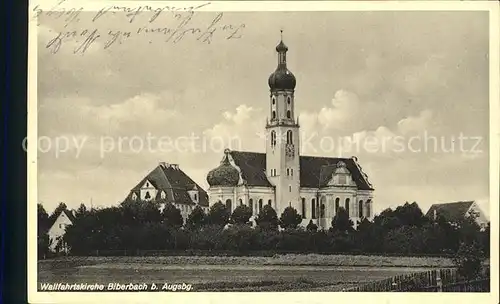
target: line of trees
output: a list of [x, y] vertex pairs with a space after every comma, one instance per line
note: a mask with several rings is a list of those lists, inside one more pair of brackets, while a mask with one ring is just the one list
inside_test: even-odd
[[[477, 257], [476, 262], [470, 262], [471, 258], [464, 258], [456, 263], [473, 264], [485, 257], [489, 256], [489, 225], [482, 231], [472, 216], [452, 225], [444, 217], [439, 217], [435, 220], [426, 218], [416, 203], [407, 203], [394, 209], [384, 210], [371, 221], [363, 219], [354, 230], [353, 223], [344, 209], [340, 208], [331, 222], [331, 229], [321, 231], [312, 221], [304, 228], [298, 225], [303, 221], [300, 215], [293, 207], [286, 208], [279, 218], [272, 206], [266, 205], [255, 220], [257, 227], [251, 227], [250, 220], [253, 211], [248, 206], [238, 206], [232, 213], [221, 203], [213, 204], [207, 215], [200, 207], [196, 207], [184, 223], [179, 209], [168, 202], [161, 212], [158, 205], [162, 202], [131, 202], [125, 201], [121, 206], [88, 210], [83, 203], [76, 212], [74, 224], [67, 228], [63, 240], [70, 249], [70, 255], [87, 255], [98, 250], [125, 250], [132, 252], [139, 250], [227, 250], [242, 253], [252, 251], [342, 253], [385, 253], [406, 255], [419, 254], [456, 254], [462, 252], [462, 256]], [[39, 204], [39, 251], [43, 255], [49, 246], [43, 224], [54, 222], [54, 218], [50, 219]]]

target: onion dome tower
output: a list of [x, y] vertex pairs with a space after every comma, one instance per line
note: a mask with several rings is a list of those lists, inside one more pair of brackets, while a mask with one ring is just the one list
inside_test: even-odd
[[234, 187], [238, 185], [240, 177], [239, 171], [234, 167], [230, 163], [228, 157], [228, 151], [225, 151], [225, 156], [221, 162], [220, 166], [210, 171], [207, 176], [207, 181], [210, 187]]

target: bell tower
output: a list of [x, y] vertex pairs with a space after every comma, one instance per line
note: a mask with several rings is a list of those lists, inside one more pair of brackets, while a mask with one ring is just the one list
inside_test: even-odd
[[281, 31], [281, 38], [280, 43], [275, 47], [278, 54], [278, 62], [276, 70], [269, 77], [268, 82], [270, 90], [269, 111], [269, 117], [266, 127], [267, 140], [266, 145], [266, 167], [268, 179], [275, 185], [276, 195], [276, 201], [273, 207], [276, 211], [279, 217], [286, 207], [291, 206], [300, 213], [300, 173], [299, 150], [299, 128], [298, 121], [295, 117], [294, 106], [294, 95], [296, 83], [295, 77], [287, 68], [287, 57], [288, 48], [283, 41], [283, 31]]

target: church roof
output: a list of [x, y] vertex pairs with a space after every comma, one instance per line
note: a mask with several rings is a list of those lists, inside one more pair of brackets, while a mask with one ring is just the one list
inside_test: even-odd
[[436, 214], [443, 217], [450, 222], [456, 222], [464, 218], [472, 205], [475, 201], [458, 201], [460, 202], [443, 203], [437, 204], [433, 204], [425, 215], [429, 217], [434, 217], [434, 211], [436, 211]]
[[165, 201], [173, 203], [194, 205], [195, 203], [192, 201], [188, 191], [193, 190], [198, 190], [199, 195], [198, 196], [199, 205], [207, 207], [208, 205], [208, 196], [205, 190], [203, 189], [195, 182], [183, 171], [176, 165], [172, 165], [164, 163], [161, 163], [147, 175], [130, 191], [128, 198], [130, 198], [134, 192], [139, 196], [140, 189], [146, 181], [149, 181], [158, 191], [156, 199], [160, 199], [160, 191], [164, 191], [166, 195]]
[[[300, 156], [300, 187], [320, 188], [325, 186], [336, 168], [339, 161], [343, 161], [350, 172], [359, 190], [373, 190], [354, 158], [339, 158]], [[266, 170], [266, 153], [251, 152], [231, 151], [230, 154], [236, 164], [241, 170], [242, 177], [246, 182], [248, 186], [254, 186], [273, 187], [267, 179]]]

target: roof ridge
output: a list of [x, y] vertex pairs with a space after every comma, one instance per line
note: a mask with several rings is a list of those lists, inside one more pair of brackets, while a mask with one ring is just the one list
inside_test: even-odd
[[167, 184], [167, 188], [163, 190], [166, 191], [170, 190], [172, 198], [175, 198], [175, 196], [173, 192], [173, 189], [172, 184], [169, 179], [165, 171], [166, 169], [167, 168], [161, 165], [163, 164], [160, 164], [156, 167], [161, 169], [159, 170], [161, 171], [163, 176], [165, 179]]

